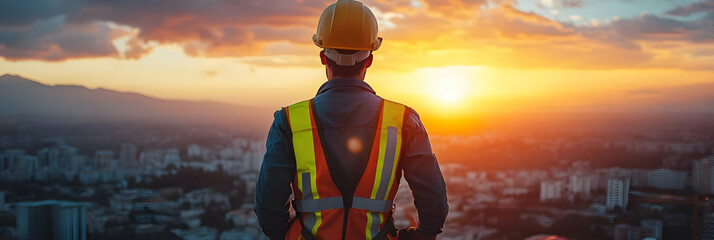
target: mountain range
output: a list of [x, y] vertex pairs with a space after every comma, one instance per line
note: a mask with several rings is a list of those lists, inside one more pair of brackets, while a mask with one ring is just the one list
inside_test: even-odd
[[267, 127], [273, 117], [272, 110], [217, 102], [205, 101], [168, 100], [155, 98], [135, 93], [122, 92], [100, 88], [92, 89], [75, 85], [48, 85], [16, 75], [6, 74], [0, 77], [0, 118], [41, 118], [49, 120], [92, 122], [133, 122], [137, 121], [167, 123], [214, 124], [228, 125], [240, 127]]
[[[0, 77], [0, 121], [9, 119], [14, 121], [20, 119], [81, 122], [128, 122], [220, 125], [248, 129], [267, 129], [273, 117], [274, 109], [270, 109], [208, 101], [165, 100], [135, 93], [123, 92], [100, 88], [92, 89], [76, 85], [48, 85], [16, 75], [6, 74]], [[603, 118], [605, 113], [626, 116], [635, 116], [638, 121], [648, 121], [672, 119], [679, 120], [709, 121], [714, 119], [714, 83], [701, 83], [697, 84], [645, 89], [635, 89], [625, 93], [615, 94], [608, 100], [593, 104], [568, 107], [542, 113], [548, 118], [553, 119], [562, 118], [561, 114], [576, 113], [592, 113], [596, 114], [577, 114], [576, 119], [592, 120], [592, 116]], [[426, 119], [440, 116], [424, 115]]]

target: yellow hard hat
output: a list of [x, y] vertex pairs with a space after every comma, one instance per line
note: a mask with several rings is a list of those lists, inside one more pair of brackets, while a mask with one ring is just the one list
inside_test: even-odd
[[378, 26], [376, 18], [370, 10], [359, 1], [347, 0], [338, 0], [323, 11], [319, 21], [316, 34], [313, 35], [313, 41], [318, 47], [325, 48], [352, 50], [366, 50], [373, 51], [378, 49], [382, 42], [382, 38], [377, 36], [378, 30]]

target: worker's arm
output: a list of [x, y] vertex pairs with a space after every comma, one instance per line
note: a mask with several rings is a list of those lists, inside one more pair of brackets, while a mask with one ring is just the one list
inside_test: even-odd
[[427, 133], [417, 113], [413, 110], [409, 109], [411, 111], [406, 119], [404, 128], [405, 132], [401, 166], [404, 172], [404, 176], [412, 191], [419, 221], [418, 232], [425, 236], [434, 236], [440, 233], [447, 216], [448, 211], [448, 207], [446, 191], [446, 185], [441, 172], [435, 155], [433, 154]]
[[291, 182], [295, 173], [295, 164], [290, 137], [290, 131], [283, 112], [284, 110], [276, 111], [274, 121], [270, 129], [266, 145], [266, 153], [263, 160], [259, 177], [256, 184], [255, 205], [255, 209], [262, 231], [271, 239], [284, 239], [289, 218], [289, 198], [292, 193]]

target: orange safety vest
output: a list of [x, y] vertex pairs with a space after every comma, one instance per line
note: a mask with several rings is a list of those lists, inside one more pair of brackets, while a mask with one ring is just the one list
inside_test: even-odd
[[295, 200], [291, 204], [298, 214], [288, 227], [286, 238], [291, 240], [304, 239], [393, 239], [390, 233], [395, 230], [392, 222], [393, 202], [402, 176], [398, 168], [402, 143], [403, 123], [407, 112], [407, 107], [401, 104], [382, 99], [379, 106], [380, 110], [379, 118], [376, 122], [376, 129], [370, 152], [370, 157], [354, 193], [340, 193], [332, 178], [324, 152], [324, 145], [315, 111], [313, 100], [302, 101], [286, 108], [286, 113], [292, 134], [292, 140], [296, 161], [296, 173], [292, 185]]

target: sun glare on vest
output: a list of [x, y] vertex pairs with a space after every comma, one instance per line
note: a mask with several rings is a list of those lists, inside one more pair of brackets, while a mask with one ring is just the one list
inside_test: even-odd
[[362, 144], [360, 140], [356, 137], [350, 137], [347, 141], [347, 147], [350, 152], [354, 154], [355, 154], [359, 153], [362, 149]]

